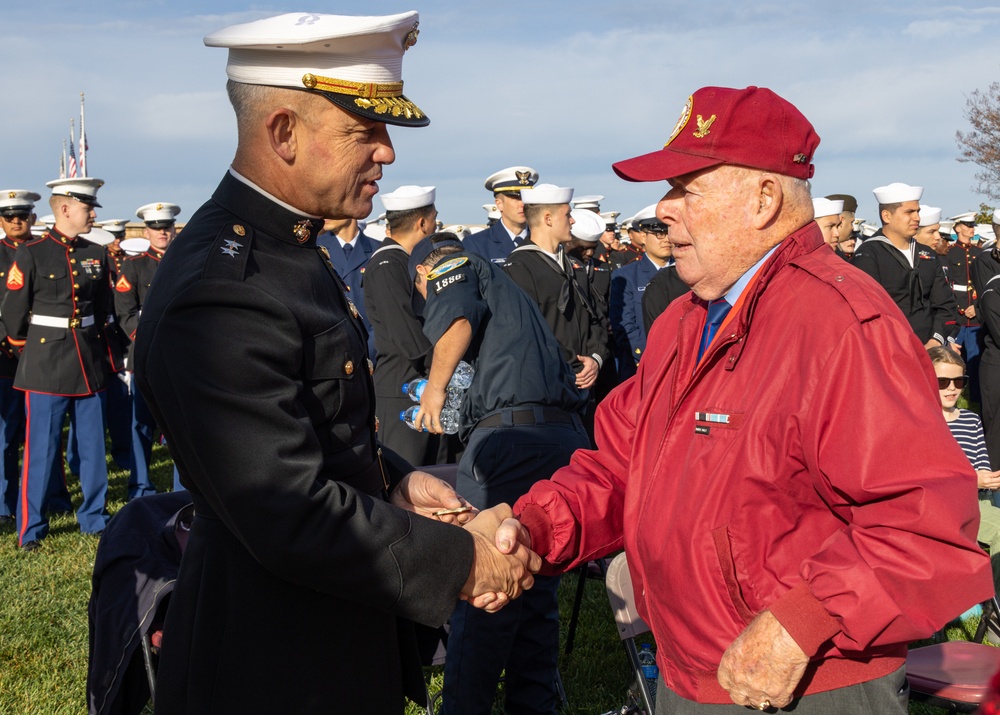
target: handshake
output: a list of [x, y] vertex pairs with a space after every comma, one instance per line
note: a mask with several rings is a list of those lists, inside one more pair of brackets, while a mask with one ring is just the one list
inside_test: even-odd
[[389, 500], [395, 505], [423, 516], [464, 527], [472, 536], [474, 543], [474, 557], [471, 572], [459, 595], [461, 599], [489, 612], [496, 612], [533, 585], [533, 576], [541, 567], [541, 558], [530, 549], [530, 535], [513, 516], [510, 505], [502, 504], [478, 513], [467, 501], [458, 496], [449, 484], [425, 472], [415, 471], [407, 475], [393, 492]]

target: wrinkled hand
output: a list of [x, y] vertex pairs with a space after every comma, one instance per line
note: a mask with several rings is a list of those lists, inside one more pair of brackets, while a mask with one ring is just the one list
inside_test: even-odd
[[587, 356], [577, 355], [577, 357], [583, 364], [583, 369], [576, 374], [576, 386], [580, 389], [589, 389], [596, 381], [600, 369], [598, 363], [593, 357]]
[[479, 514], [464, 527], [473, 535], [475, 548], [474, 563], [469, 577], [459, 597], [476, 607], [491, 612], [497, 611], [533, 585], [533, 575], [541, 568], [541, 559], [521, 542], [513, 545], [509, 554], [501, 553], [494, 544], [499, 528], [513, 518], [510, 505], [500, 504]]
[[425, 429], [429, 432], [439, 434], [444, 433], [440, 421], [440, 415], [446, 401], [446, 390], [432, 387], [429, 382], [425, 387], [420, 399], [420, 408], [414, 417], [414, 423], [416, 427]]
[[977, 470], [977, 474], [978, 488], [983, 489], [1000, 489], [1000, 471]]
[[728, 648], [722, 657], [717, 675], [719, 683], [729, 694], [734, 703], [755, 708], [766, 701], [774, 708], [781, 708], [791, 702], [794, 690], [801, 679], [808, 663], [808, 658], [784, 628], [769, 611], [763, 611], [747, 627]]
[[472, 506], [467, 501], [456, 493], [450, 484], [425, 472], [415, 471], [405, 476], [390, 496], [390, 501], [393, 505], [426, 517], [453, 524], [464, 524], [472, 520], [478, 511], [473, 507], [471, 511], [458, 514], [434, 515], [437, 511]]

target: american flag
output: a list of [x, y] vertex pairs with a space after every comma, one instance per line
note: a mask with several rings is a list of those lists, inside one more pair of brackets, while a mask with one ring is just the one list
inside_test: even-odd
[[77, 173], [78, 169], [75, 155], [72, 126], [71, 128], [69, 147], [69, 154], [68, 177], [73, 178], [77, 177]]

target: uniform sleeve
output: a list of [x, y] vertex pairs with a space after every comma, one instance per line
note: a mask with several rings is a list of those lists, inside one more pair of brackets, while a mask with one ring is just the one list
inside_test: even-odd
[[871, 250], [864, 250], [863, 248], [856, 251], [851, 257], [851, 264], [872, 277], [879, 285], [883, 285], [881, 280], [878, 262], [874, 254]]
[[394, 352], [404, 358], [417, 373], [426, 376], [427, 369], [426, 362], [433, 348], [423, 332], [423, 326], [412, 310], [410, 287], [412, 283], [404, 266], [394, 261], [387, 261], [367, 270], [365, 276], [365, 300], [369, 318], [376, 316], [381, 325], [381, 332], [377, 336], [378, 341], [392, 345]]
[[[359, 391], [350, 389], [343, 372], [331, 368], [332, 360], [316, 360], [310, 345], [319, 350], [319, 340], [308, 340], [290, 309], [266, 293], [235, 281], [203, 280], [174, 297], [157, 322], [143, 321], [137, 332], [137, 378], [158, 422], [164, 429], [181, 472], [193, 480], [201, 497], [255, 559], [278, 578], [324, 593], [333, 593], [431, 626], [447, 620], [472, 566], [472, 538], [462, 529], [411, 514], [338, 481], [338, 455], [326, 453], [312, 424], [316, 413], [314, 385], [331, 381], [345, 381], [336, 394], [343, 401], [358, 400]], [[341, 419], [330, 423], [332, 446], [347, 451], [350, 441], [337, 435], [359, 429], [347, 421], [358, 412], [349, 402], [340, 406]], [[322, 334], [333, 346], [339, 324]], [[231, 359], [235, 336], [239, 339], [240, 361]]]
[[428, 282], [427, 300], [424, 310], [424, 333], [431, 343], [436, 343], [456, 319], [463, 318], [468, 319], [474, 336], [478, 331], [479, 327], [488, 310], [488, 306], [479, 289], [477, 273], [468, 263], [445, 274], [440, 278], [453, 278], [446, 282], [438, 280]]
[[933, 328], [934, 336], [938, 341], [945, 345], [949, 338], [953, 339], [958, 335], [959, 327], [957, 319], [958, 309], [954, 294], [940, 266], [936, 264], [930, 295], [931, 308], [933, 316]]
[[971, 273], [973, 284], [975, 288], [977, 296], [983, 296], [987, 282], [995, 275], [996, 265], [992, 258], [990, 251], [984, 251], [972, 265]]
[[[849, 326], [826, 361], [832, 366], [850, 365], [850, 385], [864, 386], [863, 398], [838, 379], [819, 381], [802, 420], [802, 458], [818, 493], [842, 527], [829, 536], [798, 569], [802, 581], [768, 607], [808, 655], [817, 654], [829, 638], [842, 651], [850, 652], [910, 642], [933, 632], [975, 602], [989, 597], [994, 592], [989, 560], [977, 544], [978, 510], [976, 474], [942, 419], [927, 421], [926, 415], [939, 414], [939, 399], [933, 372], [920, 342], [902, 322], [883, 317]], [[859, 399], [880, 409], [858, 409]]]
[[31, 296], [35, 274], [33, 254], [22, 245], [15, 253], [15, 260], [8, 272], [7, 290], [0, 308], [0, 316], [6, 328], [9, 341], [16, 346], [23, 346], [27, 336], [31, 306]]
[[616, 343], [629, 346], [629, 352], [632, 359], [637, 363], [645, 344], [644, 336], [631, 294], [635, 287], [624, 269], [613, 272], [610, 299], [610, 318]]
[[138, 325], [140, 305], [139, 300], [139, 283], [135, 266], [136, 262], [132, 260], [127, 260], [122, 263], [122, 268], [118, 279], [114, 286], [114, 296], [115, 310], [122, 329], [130, 339], [134, 340], [136, 329]]

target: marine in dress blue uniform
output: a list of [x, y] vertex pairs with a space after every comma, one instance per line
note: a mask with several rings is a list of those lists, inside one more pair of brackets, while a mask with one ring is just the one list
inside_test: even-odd
[[502, 263], [514, 249], [524, 244], [529, 239], [529, 233], [524, 217], [520, 190], [534, 186], [538, 179], [538, 174], [533, 168], [526, 166], [513, 166], [501, 170], [488, 177], [484, 183], [485, 188], [493, 193], [496, 208], [500, 215], [499, 219], [485, 230], [465, 238], [463, 242], [467, 250], [495, 263]]
[[47, 184], [53, 191], [52, 203], [56, 218], [55, 226], [40, 239], [20, 246], [6, 279], [6, 291], [0, 311], [11, 344], [24, 346], [13, 386], [26, 394], [27, 427], [20, 502], [17, 516], [20, 548], [34, 551], [48, 532], [48, 521], [42, 512], [55, 462], [62, 460], [62, 427], [68, 411], [74, 416], [81, 462], [80, 473], [83, 502], [76, 512], [82, 532], [100, 534], [109, 519], [106, 507], [107, 477], [104, 434], [103, 395], [110, 371], [103, 330], [113, 312], [105, 248], [79, 237], [93, 226], [97, 190], [104, 182], [94, 178], [60, 179]]
[[347, 287], [350, 298], [360, 312], [364, 326], [368, 333], [368, 349], [369, 359], [375, 360], [376, 352], [373, 330], [367, 314], [364, 298], [363, 279], [367, 264], [374, 252], [379, 248], [380, 244], [360, 230], [356, 219], [327, 221], [316, 242], [327, 249], [335, 269]]
[[[429, 383], [422, 405], [430, 398], [433, 384], [445, 385], [459, 359], [463, 358], [476, 368], [475, 376], [461, 406], [460, 433], [468, 445], [459, 463], [457, 490], [480, 509], [513, 500], [568, 462], [574, 450], [590, 445], [578, 414], [587, 399], [575, 386], [575, 377], [538, 308], [497, 265], [464, 250], [451, 234], [436, 234], [415, 247], [410, 260], [411, 271], [418, 271], [418, 288], [426, 297], [424, 331], [435, 348]], [[556, 592], [559, 577], [536, 576], [533, 588], [497, 614], [485, 614], [461, 602], [452, 616], [445, 668], [443, 703], [444, 715], [480, 715], [490, 713], [501, 671], [505, 671], [506, 712], [554, 714], [558, 699], [555, 684], [558, 649], [558, 614]], [[467, 326], [467, 340], [454, 344], [448, 339]], [[443, 403], [443, 388], [438, 396]]]
[[[114, 284], [115, 306], [119, 321], [130, 341], [127, 364], [132, 368], [134, 364], [134, 338], [141, 311], [154, 276], [163, 256], [176, 234], [175, 221], [181, 209], [177, 204], [158, 202], [145, 205], [136, 210], [136, 214], [144, 223], [144, 239], [148, 247], [146, 251], [124, 261], [120, 274]], [[134, 388], [130, 390], [131, 420], [131, 449], [133, 462], [128, 483], [127, 497], [131, 499], [156, 493], [150, 478], [149, 469], [156, 424], [140, 390], [134, 387], [134, 381], [130, 381]], [[182, 490], [176, 468], [174, 474], [174, 491]]]
[[955, 341], [962, 347], [970, 379], [970, 398], [975, 402], [980, 403], [979, 365], [980, 361], [980, 338], [981, 322], [976, 314], [976, 303], [978, 295], [974, 279], [976, 262], [985, 251], [971, 243], [975, 233], [975, 212], [968, 212], [951, 218], [957, 237], [956, 242], [950, 247], [944, 260], [949, 264], [948, 276], [953, 291], [959, 314], [958, 319], [959, 331]]

